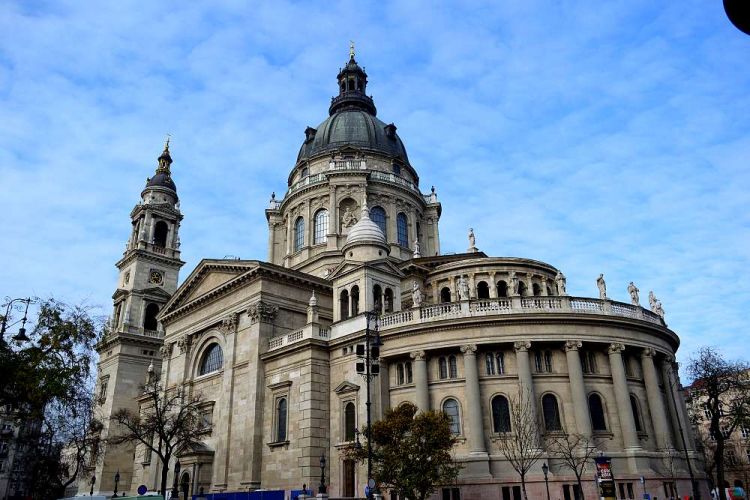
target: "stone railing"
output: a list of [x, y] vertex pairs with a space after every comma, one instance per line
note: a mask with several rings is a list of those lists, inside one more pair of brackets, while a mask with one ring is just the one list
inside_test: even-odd
[[383, 172], [377, 171], [371, 171], [370, 176], [371, 180], [389, 183], [399, 185], [416, 192], [419, 193], [419, 189], [415, 184], [400, 176], [390, 173]]
[[287, 192], [287, 196], [292, 193], [307, 186], [322, 183], [328, 179], [324, 173], [320, 173], [312, 175], [308, 176], [297, 182], [290, 187]]
[[158, 338], [162, 338], [164, 337], [164, 333], [163, 331], [155, 330], [148, 330], [144, 329], [143, 331], [143, 335], [147, 337]]
[[341, 160], [333, 160], [329, 161], [329, 170], [365, 170], [367, 167], [367, 163], [365, 159], [345, 159]]
[[390, 314], [380, 317], [380, 328], [385, 329], [402, 326], [416, 325], [427, 322], [466, 317], [478, 317], [508, 314], [562, 313], [583, 314], [593, 314], [626, 317], [650, 322], [659, 325], [664, 325], [662, 319], [656, 314], [641, 307], [615, 301], [563, 296], [540, 296], [536, 297], [517, 297], [473, 300], [424, 306]]
[[330, 328], [324, 328], [319, 325], [310, 324], [312, 325], [307, 325], [301, 329], [269, 339], [268, 351], [273, 351], [289, 345], [294, 344], [306, 339], [315, 339], [328, 340], [330, 337]]

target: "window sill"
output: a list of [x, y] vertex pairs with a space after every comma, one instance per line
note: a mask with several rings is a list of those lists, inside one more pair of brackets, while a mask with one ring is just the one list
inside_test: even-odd
[[505, 440], [513, 436], [511, 432], [506, 432], [504, 433], [493, 433], [490, 438], [491, 442], [496, 442]]
[[340, 442], [334, 445], [334, 448], [338, 449], [342, 449], [353, 448], [355, 444], [355, 443], [355, 440], [347, 441]]
[[193, 380], [195, 383], [200, 382], [206, 380], [208, 380], [214, 377], [217, 377], [223, 374], [223, 369], [220, 369], [220, 370], [208, 373], [201, 375], [197, 375]]
[[280, 441], [267, 443], [268, 448], [275, 448], [288, 447], [288, 446], [290, 442], [289, 440], [284, 440], [286, 441]]
[[613, 439], [614, 437], [614, 433], [610, 431], [606, 430], [596, 430], [592, 431], [592, 436], [598, 438], [604, 438]]

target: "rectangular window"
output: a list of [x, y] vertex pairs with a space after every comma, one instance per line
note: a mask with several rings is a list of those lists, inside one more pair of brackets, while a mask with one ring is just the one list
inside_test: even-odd
[[535, 370], [538, 374], [542, 372], [543, 363], [542, 365], [542, 356], [541, 352], [537, 351], [536, 353], [535, 351]]
[[589, 374], [593, 374], [598, 373], [598, 368], [596, 360], [596, 353], [589, 351], [584, 351], [581, 357], [582, 369], [584, 373]]
[[504, 374], [504, 355], [502, 352], [498, 352], [494, 353], [491, 352], [486, 354], [486, 369], [487, 375], [500, 375]]
[[551, 351], [536, 351], [534, 361], [535, 359], [535, 369], [537, 373], [552, 373], [552, 355]]
[[412, 383], [413, 381], [413, 377], [412, 366], [411, 362], [406, 362], [405, 366], [406, 370], [406, 383]]
[[521, 486], [503, 486], [501, 490], [502, 492], [502, 500], [522, 500]]
[[502, 352], [497, 352], [495, 355], [496, 367], [498, 376], [499, 375], [501, 375], [505, 373], [504, 364], [504, 353]]
[[563, 490], [564, 500], [581, 500], [582, 496], [581, 491], [577, 484], [567, 485], [563, 485]]
[[487, 353], [486, 356], [486, 371], [487, 375], [495, 375], [495, 370], [494, 357], [493, 353]]
[[633, 359], [629, 356], [627, 355], [623, 357], [623, 361], [626, 375], [628, 377], [634, 377], [635, 375], [633, 368]]
[[548, 374], [552, 372], [552, 355], [551, 351], [545, 351], [544, 355], [545, 365], [545, 370]]
[[460, 492], [459, 488], [442, 488], [442, 500], [460, 500]]

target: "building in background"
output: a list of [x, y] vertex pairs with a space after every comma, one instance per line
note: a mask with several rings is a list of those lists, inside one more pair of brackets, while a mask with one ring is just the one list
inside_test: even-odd
[[[213, 430], [200, 447], [182, 452], [180, 483], [188, 482], [191, 494], [264, 488], [291, 490], [320, 481], [319, 457], [325, 455], [330, 465], [330, 493], [334, 496], [362, 496], [367, 469], [346, 459], [343, 453], [365, 422], [365, 383], [355, 369], [357, 344], [363, 343], [367, 311], [377, 311], [382, 342], [380, 368], [372, 393], [374, 418], [405, 401], [449, 414], [459, 441], [454, 453], [464, 467], [457, 483], [445, 492], [451, 498], [520, 499], [520, 480], [500, 452], [498, 443], [507, 437], [509, 401], [521, 387], [532, 396], [540, 443], [567, 432], [588, 436], [611, 458], [621, 498], [636, 498], [643, 476], [659, 498], [676, 483], [680, 491], [690, 491], [686, 457], [697, 459], [685, 407], [675, 379], [674, 357], [679, 345], [678, 335], [666, 326], [659, 302], [653, 297], [651, 310], [640, 307], [637, 289], [630, 290], [633, 304], [609, 300], [602, 275], [597, 298], [568, 296], [562, 271], [550, 264], [520, 257], [491, 257], [477, 249], [475, 234], [470, 230], [465, 254], [441, 255], [438, 225], [443, 210], [434, 188], [424, 191], [395, 125], [381, 120], [367, 91], [368, 78], [353, 55], [337, 75], [338, 95], [331, 100], [328, 117], [315, 128], [307, 127], [283, 197], [272, 196], [265, 214], [269, 231], [267, 260], [203, 259], [178, 288], [181, 216], [168, 145], [131, 216], [132, 232], [122, 259], [110, 334], [99, 345], [99, 387], [104, 417], [121, 407], [137, 408], [136, 398], [153, 359], [163, 385], [203, 395]], [[143, 449], [108, 448], [96, 470], [96, 492], [112, 493], [114, 472], [120, 470], [122, 490], [134, 491], [140, 484], [158, 488], [160, 464]], [[549, 455], [527, 476], [531, 498], [544, 496], [543, 462], [550, 464], [549, 486], [554, 498], [573, 499], [575, 477]]]

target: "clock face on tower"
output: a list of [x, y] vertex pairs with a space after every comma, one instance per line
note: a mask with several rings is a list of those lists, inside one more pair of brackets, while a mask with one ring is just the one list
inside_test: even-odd
[[160, 271], [154, 270], [153, 269], [150, 273], [149, 280], [150, 283], [161, 285], [163, 281], [163, 275]]

